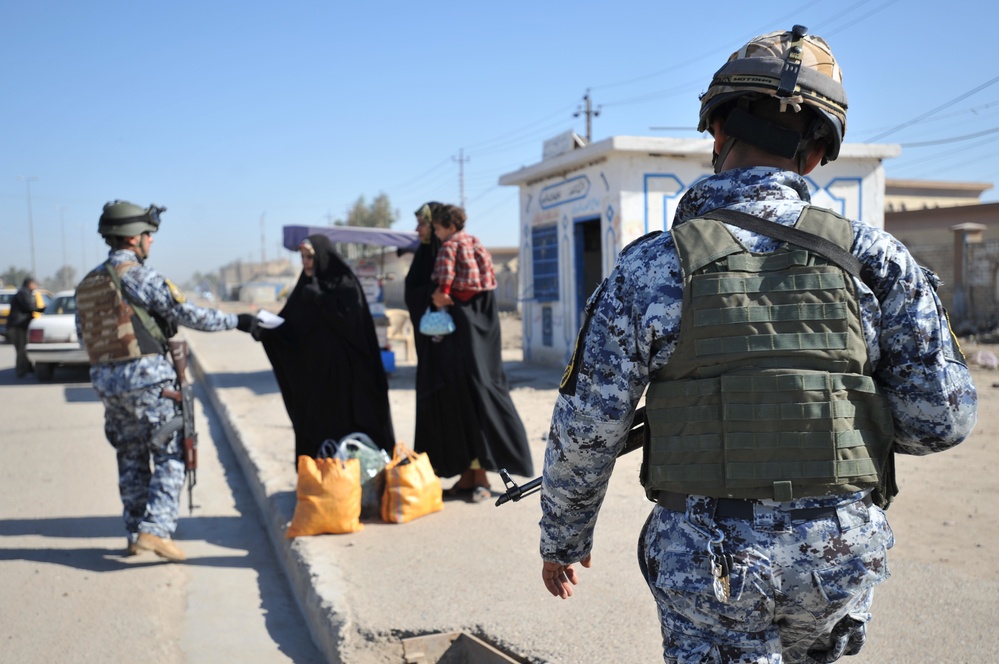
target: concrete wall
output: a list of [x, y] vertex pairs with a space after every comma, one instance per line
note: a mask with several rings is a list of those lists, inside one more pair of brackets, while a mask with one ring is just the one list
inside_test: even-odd
[[949, 244], [937, 244], [911, 245], [907, 248], [919, 264], [933, 271], [943, 280], [937, 292], [944, 307], [948, 310], [953, 328], [960, 335], [990, 332], [999, 327], [999, 240], [995, 239], [966, 245], [966, 274], [958, 275], [960, 246], [956, 247], [953, 239]]
[[990, 240], [975, 244], [968, 245], [967, 290], [967, 305], [964, 319], [952, 323], [958, 333], [981, 333], [994, 331], [999, 325], [999, 240]]

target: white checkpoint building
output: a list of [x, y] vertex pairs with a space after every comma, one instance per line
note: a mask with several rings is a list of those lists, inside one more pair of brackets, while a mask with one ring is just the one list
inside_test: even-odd
[[[586, 299], [612, 270], [620, 251], [632, 241], [652, 231], [669, 229], [679, 200], [693, 184], [711, 175], [712, 139], [616, 136], [587, 145], [571, 131], [546, 142], [542, 161], [501, 176], [499, 184], [519, 187], [519, 278], [525, 361], [562, 367], [568, 362], [582, 318]], [[880, 228], [884, 228], [885, 178], [882, 160], [899, 155], [899, 145], [844, 143], [837, 160], [814, 170], [807, 177], [813, 203]]]

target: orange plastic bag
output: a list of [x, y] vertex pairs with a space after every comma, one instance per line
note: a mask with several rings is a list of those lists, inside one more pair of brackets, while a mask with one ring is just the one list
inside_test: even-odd
[[297, 503], [292, 521], [286, 532], [286, 538], [323, 534], [339, 534], [355, 532], [364, 528], [360, 522], [361, 500], [360, 461], [355, 459], [314, 458], [302, 455], [298, 459]]
[[442, 489], [440, 479], [436, 475], [426, 453], [415, 453], [400, 442], [396, 445], [392, 460], [385, 466], [384, 473], [385, 483], [381, 506], [382, 520], [389, 523], [404, 523], [420, 517], [443, 509]]

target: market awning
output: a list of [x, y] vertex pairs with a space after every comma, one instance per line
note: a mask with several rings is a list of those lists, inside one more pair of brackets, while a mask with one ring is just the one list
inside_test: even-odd
[[370, 227], [332, 226], [303, 226], [293, 225], [283, 227], [283, 246], [292, 251], [296, 250], [301, 241], [310, 235], [321, 234], [327, 236], [332, 242], [363, 244], [414, 250], [419, 244], [419, 235], [414, 231], [407, 231]]

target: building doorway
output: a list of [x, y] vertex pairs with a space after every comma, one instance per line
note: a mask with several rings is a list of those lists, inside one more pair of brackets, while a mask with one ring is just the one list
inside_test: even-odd
[[602, 269], [601, 224], [601, 217], [575, 219], [575, 253], [576, 275], [577, 327], [583, 323], [583, 313], [586, 301], [603, 280]]

